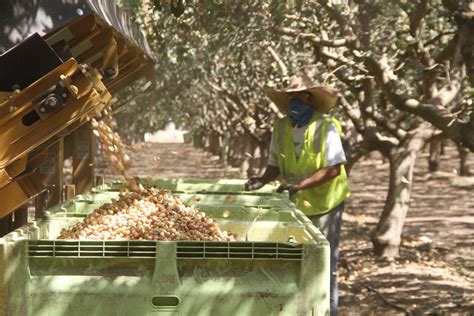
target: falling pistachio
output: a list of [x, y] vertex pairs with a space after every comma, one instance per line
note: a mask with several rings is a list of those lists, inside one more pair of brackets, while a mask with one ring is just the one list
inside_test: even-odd
[[311, 203], [306, 200], [302, 200], [304, 201], [302, 202], [305, 207], [307, 208], [311, 208], [312, 207]]
[[[94, 119], [92, 119], [91, 123], [94, 128], [94, 134], [98, 136], [105, 154], [108, 156], [117, 171], [118, 169], [127, 184], [128, 189], [133, 190], [131, 191], [141, 190], [140, 186], [136, 184], [135, 179], [129, 174], [128, 170], [131, 166], [131, 160], [126, 152], [125, 147], [118, 133], [114, 132], [112, 127], [114, 124], [113, 118], [104, 111], [105, 115], [99, 123]], [[111, 173], [115, 175], [115, 172]]]

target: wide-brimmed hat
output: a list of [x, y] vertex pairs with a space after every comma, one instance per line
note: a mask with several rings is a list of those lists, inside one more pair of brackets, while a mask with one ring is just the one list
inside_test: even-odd
[[266, 86], [264, 88], [265, 94], [272, 100], [282, 113], [288, 114], [288, 104], [290, 97], [289, 93], [296, 92], [306, 91], [312, 94], [313, 98], [313, 102], [311, 105], [314, 109], [322, 113], [326, 113], [336, 105], [337, 99], [337, 94], [335, 90], [329, 87], [314, 84], [306, 74], [295, 75], [291, 80], [288, 87], [284, 89], [277, 89]]

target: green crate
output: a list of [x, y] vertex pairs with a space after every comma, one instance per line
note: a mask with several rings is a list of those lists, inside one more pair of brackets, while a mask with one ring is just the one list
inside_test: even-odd
[[[239, 240], [234, 242], [172, 241], [73, 241], [55, 240], [61, 229], [80, 221], [86, 212], [92, 211], [95, 205], [91, 203], [78, 206], [81, 202], [75, 201], [62, 204], [63, 213], [48, 211], [52, 215], [41, 221], [30, 223], [0, 239], [0, 315], [226, 315], [327, 315], [329, 311], [329, 245], [325, 238], [300, 211], [287, 209], [279, 212], [269, 209], [233, 205], [229, 207], [228, 217], [224, 217], [222, 207], [215, 205], [201, 206], [202, 210], [216, 218], [222, 228], [236, 233]], [[73, 206], [77, 209], [82, 208], [83, 215], [69, 208]]]

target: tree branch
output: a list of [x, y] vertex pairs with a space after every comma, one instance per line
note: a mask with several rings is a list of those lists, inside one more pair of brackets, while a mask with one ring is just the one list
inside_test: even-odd
[[381, 115], [381, 114], [368, 109], [362, 111], [378, 125], [382, 127], [390, 134], [398, 139], [402, 139], [406, 136], [407, 132], [404, 130], [400, 128], [395, 124], [392, 122], [388, 121], [386, 116]]
[[357, 37], [352, 28], [349, 24], [350, 19], [339, 10], [333, 6], [332, 2], [325, 0], [319, 0], [318, 3], [323, 6], [330, 16], [335, 20], [336, 20], [341, 32], [347, 38], [352, 40], [349, 42], [351, 49], [355, 49], [359, 46]]
[[279, 32], [286, 35], [290, 35], [299, 37], [314, 44], [319, 46], [332, 47], [337, 47], [346, 46], [350, 42], [355, 39], [351, 37], [343, 38], [345, 39], [326, 40], [319, 37], [314, 34], [310, 33], [306, 33], [298, 32], [296, 30], [286, 27], [278, 27], [277, 30]]
[[441, 130], [450, 138], [457, 143], [467, 147], [474, 151], [474, 141], [467, 136], [473, 133], [464, 134], [467, 125], [458, 121], [455, 116], [451, 113], [443, 106], [439, 104], [422, 103], [415, 99], [407, 97], [403, 94], [403, 90], [400, 86], [395, 75], [387, 63], [382, 62], [378, 62], [374, 59], [370, 57], [366, 57], [364, 64], [374, 77], [389, 101], [398, 109], [414, 114], [433, 124], [433, 125]]
[[283, 61], [278, 54], [271, 46], [267, 46], [266, 49], [274, 59], [277, 63], [279, 66], [281, 73], [283, 77], [288, 77], [288, 69]]
[[348, 100], [346, 99], [344, 95], [340, 94], [339, 93], [338, 99], [340, 103], [342, 106], [342, 108], [345, 113], [351, 120], [356, 130], [359, 134], [364, 134], [365, 128], [361, 115], [360, 109], [352, 106]]
[[450, 29], [450, 30], [445, 31], [438, 34], [431, 39], [427, 40], [424, 45], [424, 46], [428, 46], [435, 43], [443, 37], [448, 35], [452, 35], [457, 33], [456, 32], [454, 29]]
[[455, 53], [453, 57], [452, 67], [450, 73], [450, 78], [447, 78], [448, 82], [435, 96], [428, 101], [428, 103], [441, 106], [446, 106], [453, 101], [453, 100], [458, 94], [461, 88], [463, 79], [465, 78], [465, 68], [461, 54], [459, 44], [456, 49]]
[[419, 31], [420, 26], [423, 19], [426, 15], [428, 10], [428, 5], [427, 7], [428, 1], [426, 0], [422, 0], [418, 2], [417, 3], [416, 8], [412, 14], [407, 13], [409, 14], [410, 28], [410, 34], [414, 37], [418, 37]]
[[370, 150], [373, 149], [378, 150], [383, 153], [387, 153], [395, 147], [397, 146], [399, 141], [396, 139], [391, 139], [382, 135], [373, 127], [365, 127], [364, 122], [361, 115], [360, 109], [352, 106], [343, 95], [339, 95], [339, 99], [342, 105], [343, 110], [353, 123], [356, 130], [359, 134], [364, 135], [364, 146]]
[[[368, 70], [361, 66], [354, 61], [347, 58], [342, 55], [339, 55], [335, 53], [330, 52], [326, 50], [322, 50], [321, 53], [326, 57], [350, 66], [366, 74]], [[299, 36], [304, 33], [302, 33], [294, 29], [277, 27], [276, 31], [284, 35], [290, 36], [295, 38], [298, 40], [305, 40], [309, 41], [315, 45], [315, 46], [319, 47], [320, 45], [312, 41], [307, 37]], [[345, 45], [348, 43], [347, 41]]]

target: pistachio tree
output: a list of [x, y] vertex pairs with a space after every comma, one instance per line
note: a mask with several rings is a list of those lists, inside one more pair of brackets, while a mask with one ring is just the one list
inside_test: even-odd
[[373, 237], [375, 253], [384, 256], [397, 256], [403, 226], [409, 206], [414, 167], [418, 154], [429, 140], [440, 134], [461, 146], [474, 151], [474, 118], [472, 102], [473, 63], [472, 16], [473, 6], [471, 1], [428, 0], [406, 1], [321, 0], [317, 1], [192, 1], [168, 1], [128, 0], [126, 4], [135, 10], [137, 18], [146, 31], [158, 61], [156, 66], [160, 92], [152, 102], [158, 121], [173, 120], [205, 138], [209, 149], [217, 152], [226, 143], [230, 144], [229, 161], [248, 166], [247, 174], [254, 173], [264, 166], [273, 119], [281, 114], [262, 93], [263, 84], [283, 87], [290, 75], [304, 71], [323, 84], [331, 86], [339, 91], [339, 106], [332, 112], [345, 124], [347, 149], [352, 162], [371, 150], [380, 151], [390, 162], [389, 188], [385, 205]]
[[[466, 66], [470, 61], [464, 50], [468, 47], [464, 24], [460, 27], [459, 22], [453, 16], [451, 7], [447, 8], [439, 1], [318, 1], [311, 4], [315, 14], [314, 22], [302, 23], [297, 19], [293, 21], [285, 19], [275, 30], [314, 51], [314, 61], [325, 65], [325, 74], [334, 76], [344, 86], [339, 101], [347, 116], [351, 118], [358, 133], [363, 136], [369, 150], [374, 149], [380, 151], [390, 162], [389, 189], [385, 206], [373, 237], [374, 249], [377, 254], [388, 256], [397, 256], [404, 221], [408, 210], [415, 162], [418, 154], [426, 143], [438, 130], [458, 144], [474, 150], [473, 116], [470, 86], [466, 73]], [[468, 10], [457, 3], [456, 10]], [[313, 24], [320, 25], [316, 31]]]

